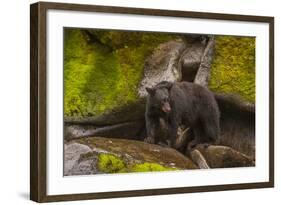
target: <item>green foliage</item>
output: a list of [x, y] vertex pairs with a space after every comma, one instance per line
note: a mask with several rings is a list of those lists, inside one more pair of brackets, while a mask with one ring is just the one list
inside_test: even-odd
[[133, 171], [131, 172], [143, 172], [160, 171], [171, 171], [176, 170], [175, 168], [167, 167], [165, 167], [159, 164], [153, 163], [144, 163], [142, 164], [137, 164], [133, 166], [131, 170]]
[[95, 42], [80, 29], [65, 29], [64, 42], [64, 115], [79, 118], [90, 116], [96, 116], [121, 105], [133, 102], [137, 99], [137, 87], [143, 75], [143, 68], [145, 60], [160, 43], [167, 41], [176, 37], [168, 34], [153, 33], [133, 32], [110, 31], [98, 30], [89, 30], [90, 34], [98, 41]]
[[124, 172], [125, 170], [125, 165], [122, 159], [114, 155], [110, 154], [99, 154], [98, 163], [98, 169], [103, 172], [108, 173], [117, 173]]
[[251, 102], [255, 102], [255, 38], [247, 37], [221, 36], [217, 36], [216, 39], [215, 51], [215, 55], [212, 64], [212, 68], [211, 77], [209, 85], [210, 89], [217, 92], [222, 93], [232, 93], [240, 95], [242, 98]]
[[147, 163], [147, 162], [140, 164], [127, 165], [121, 158], [112, 154], [107, 154], [101, 153], [103, 154], [99, 154], [98, 161], [98, 169], [103, 172], [106, 173], [121, 173], [140, 172], [144, 172], [163, 171], [170, 171], [177, 170], [176, 168], [166, 167], [156, 163]]

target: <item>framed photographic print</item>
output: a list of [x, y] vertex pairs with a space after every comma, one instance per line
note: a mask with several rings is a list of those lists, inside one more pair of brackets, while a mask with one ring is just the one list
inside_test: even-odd
[[43, 202], [168, 194], [259, 188], [274, 187], [274, 179], [274, 21], [273, 17], [132, 8], [40, 2], [31, 5], [30, 26], [31, 97], [30, 196], [32, 201]]

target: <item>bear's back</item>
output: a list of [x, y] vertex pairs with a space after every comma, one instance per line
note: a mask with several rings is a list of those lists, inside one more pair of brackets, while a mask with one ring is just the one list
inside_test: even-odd
[[210, 95], [211, 93], [208, 88], [202, 86], [194, 83], [184, 81], [182, 82], [176, 82], [175, 85], [179, 87], [184, 93], [190, 96], [195, 96], [206, 95]]
[[191, 101], [194, 103], [198, 104], [202, 104], [202, 106], [216, 106], [217, 102], [216, 102], [214, 94], [207, 88], [203, 86], [193, 83], [183, 81], [185, 82], [178, 82], [174, 84], [176, 87], [180, 89], [185, 96], [185, 100]]

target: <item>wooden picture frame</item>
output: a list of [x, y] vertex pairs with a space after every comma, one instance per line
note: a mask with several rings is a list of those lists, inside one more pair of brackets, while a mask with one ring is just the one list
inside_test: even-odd
[[[272, 17], [211, 13], [196, 12], [150, 9], [115, 7], [74, 4], [40, 2], [30, 5], [30, 199], [39, 202], [45, 202], [94, 199], [106, 198], [139, 196], [201, 192], [244, 189], [274, 187], [274, 18]], [[137, 15], [167, 17], [219, 20], [243, 22], [254, 22], [267, 24], [269, 27], [269, 40], [268, 44], [269, 48], [269, 106], [269, 160], [268, 158], [269, 180], [261, 182], [215, 185], [184, 187], [180, 187], [153, 189], [102, 192], [96, 193], [81, 193], [52, 195], [48, 195], [47, 190], [47, 134], [48, 130], [46, 117], [48, 112], [47, 107], [47, 75], [48, 71], [46, 58], [47, 54], [47, 10], [75, 11], [84, 12], [97, 12], [130, 15]]]

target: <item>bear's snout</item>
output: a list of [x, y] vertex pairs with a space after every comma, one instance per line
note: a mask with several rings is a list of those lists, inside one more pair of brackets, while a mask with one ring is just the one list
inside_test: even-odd
[[166, 113], [169, 113], [171, 110], [170, 104], [168, 102], [164, 102], [162, 105], [162, 111]]

